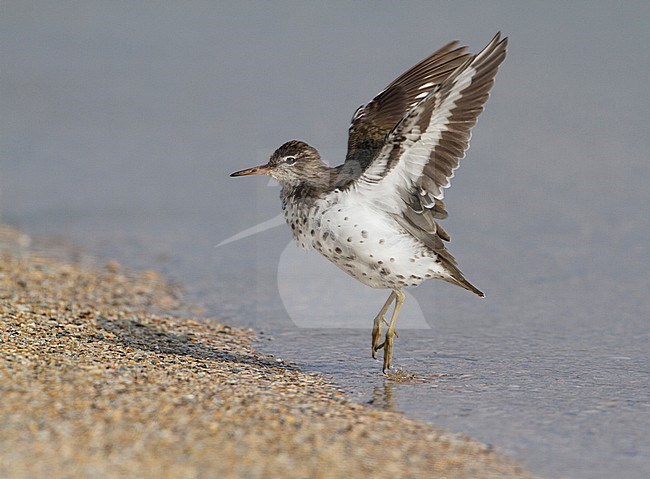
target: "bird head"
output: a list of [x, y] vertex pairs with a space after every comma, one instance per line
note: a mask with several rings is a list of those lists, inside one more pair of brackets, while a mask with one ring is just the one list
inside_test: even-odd
[[320, 156], [316, 149], [301, 141], [293, 140], [284, 144], [277, 149], [266, 164], [238, 171], [229, 176], [236, 177], [257, 174], [262, 174], [271, 176], [283, 186], [298, 186], [302, 184], [319, 184], [327, 180], [327, 166], [322, 163]]

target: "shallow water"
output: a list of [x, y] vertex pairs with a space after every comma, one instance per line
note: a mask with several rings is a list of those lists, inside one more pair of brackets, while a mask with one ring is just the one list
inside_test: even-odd
[[[75, 8], [43, 3], [34, 8], [20, 2], [2, 5], [0, 219], [38, 236], [61, 237], [100, 259], [115, 258], [133, 267], [155, 268], [186, 287], [192, 298], [222, 320], [264, 331], [263, 349], [327, 375], [360, 401], [469, 434], [514, 455], [534, 472], [547, 477], [645, 477], [650, 469], [649, 250], [650, 152], [645, 81], [650, 74], [648, 56], [650, 9], [645, 2], [618, 4], [575, 3], [565, 8], [482, 2], [443, 6], [424, 16], [422, 4], [334, 9], [300, 6], [241, 8], [194, 3], [190, 6], [122, 5], [88, 2]], [[229, 179], [228, 172], [264, 162], [275, 147], [292, 137], [303, 138], [318, 147], [333, 164], [343, 158], [347, 124], [353, 111], [402, 71], [450, 39], [459, 38], [477, 50], [499, 29], [511, 36], [510, 49], [485, 112], [474, 132], [471, 149], [446, 197], [450, 216], [444, 226], [452, 235], [451, 249], [467, 276], [488, 294], [484, 300], [442, 282], [428, 282], [411, 292], [397, 331], [396, 364], [417, 379], [406, 383], [386, 380], [369, 352], [371, 321], [386, 295], [355, 283], [323, 260], [290, 247], [287, 227], [272, 228], [216, 248], [223, 240], [275, 217], [279, 213], [278, 187], [261, 178]]]

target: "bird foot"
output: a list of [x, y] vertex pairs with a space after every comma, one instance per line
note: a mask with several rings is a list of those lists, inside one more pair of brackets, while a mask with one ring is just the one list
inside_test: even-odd
[[381, 327], [381, 322], [386, 322], [383, 316], [378, 316], [375, 320], [372, 332], [372, 347], [371, 351], [373, 360], [377, 358], [376, 352], [383, 347], [383, 343], [380, 344], [381, 336], [382, 332]]
[[380, 346], [384, 348], [383, 368], [382, 370], [384, 375], [388, 369], [390, 369], [392, 362], [393, 341], [393, 337], [396, 336], [395, 332], [389, 329], [386, 334], [384, 343]]
[[[386, 340], [380, 344], [381, 330], [381, 325], [382, 321], [387, 327], [389, 324], [383, 317], [379, 317], [375, 322], [372, 332], [372, 346], [371, 350], [372, 358], [377, 359], [377, 353], [380, 349], [384, 348]], [[399, 338], [397, 331], [392, 331], [395, 337]]]

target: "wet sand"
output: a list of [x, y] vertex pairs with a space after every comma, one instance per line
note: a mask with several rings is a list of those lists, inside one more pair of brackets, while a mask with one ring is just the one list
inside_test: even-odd
[[302, 372], [297, 367], [257, 351], [255, 332], [222, 325], [215, 320], [194, 319], [183, 305], [181, 292], [152, 271], [129, 271], [113, 261], [101, 267], [66, 263], [32, 251], [29, 238], [10, 228], [0, 226], [0, 476], [8, 478], [59, 477], [311, 477], [346, 478], [379, 475], [386, 477], [493, 478], [532, 477], [508, 458], [469, 438], [406, 419], [401, 414], [377, 410], [351, 402], [345, 394], [318, 374]]

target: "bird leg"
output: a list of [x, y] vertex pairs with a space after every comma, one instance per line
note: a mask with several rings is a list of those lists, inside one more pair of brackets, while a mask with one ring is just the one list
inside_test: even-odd
[[[389, 326], [389, 324], [384, 318], [383, 323], [387, 326]], [[395, 337], [399, 338], [397, 331], [396, 330], [394, 331]]]
[[404, 303], [405, 297], [404, 293], [399, 290], [395, 290], [394, 293], [396, 301], [391, 320], [386, 333], [384, 344], [383, 343], [384, 350], [383, 371], [384, 373], [390, 368], [392, 360], [393, 338], [395, 335], [395, 327], [398, 315], [403, 303]]
[[382, 308], [375, 318], [372, 333], [372, 355], [373, 359], [376, 359], [376, 352], [383, 347], [383, 344], [380, 344], [380, 339], [382, 332], [382, 322], [386, 323], [384, 316], [390, 305], [393, 300], [396, 299], [396, 295], [394, 291], [392, 291]]

